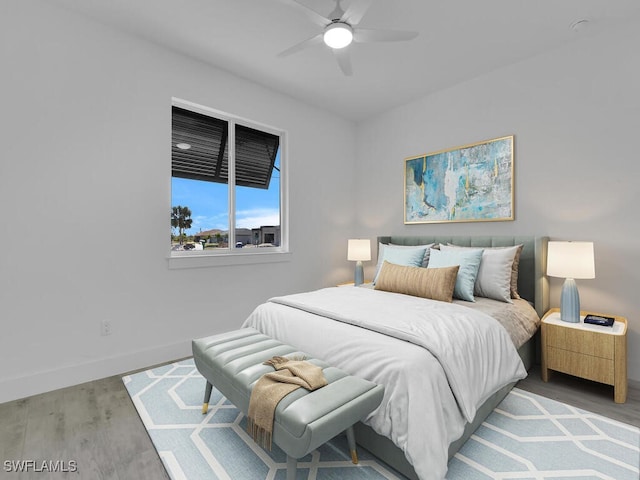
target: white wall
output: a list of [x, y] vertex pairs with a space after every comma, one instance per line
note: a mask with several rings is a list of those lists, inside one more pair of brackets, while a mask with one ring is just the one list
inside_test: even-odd
[[[582, 40], [560, 50], [487, 75], [363, 122], [356, 130], [351, 123], [234, 76], [36, 0], [6, 0], [0, 3], [0, 201], [5, 211], [0, 227], [0, 402], [189, 355], [191, 338], [238, 327], [254, 306], [273, 295], [316, 288], [350, 278], [353, 266], [345, 261], [346, 239], [352, 235], [447, 233], [545, 234], [555, 239], [594, 240], [596, 247], [596, 280], [578, 281], [584, 309], [623, 314], [629, 319], [629, 377], [640, 380], [640, 303], [638, 296], [640, 258], [635, 239], [639, 236], [636, 138], [640, 106], [639, 25], [593, 39]], [[170, 100], [173, 95], [288, 130], [289, 137], [292, 262], [274, 264], [182, 270], [167, 269], [168, 222], [170, 203]], [[403, 158], [507, 134], [516, 136], [516, 220], [512, 222], [408, 226], [402, 224]], [[99, 337], [99, 321], [112, 320], [114, 333], [107, 337]], [[552, 305], [558, 305], [561, 280], [553, 279]], [[330, 156], [324, 146], [326, 137], [332, 139]]]
[[[640, 204], [638, 135], [640, 124], [640, 26], [636, 23], [616, 32], [577, 41], [561, 49], [483, 76], [414, 102], [362, 123], [358, 126], [357, 185], [357, 218], [360, 223], [359, 234], [374, 237], [379, 234], [464, 234], [549, 235], [552, 239], [594, 241], [596, 255], [596, 280], [578, 280], [583, 309], [626, 316], [629, 322], [628, 345], [629, 378], [640, 381], [640, 250], [637, 245], [640, 234]], [[511, 134], [515, 134], [515, 222], [505, 222], [403, 225], [403, 158]], [[552, 306], [558, 306], [562, 279], [552, 279]]]
[[[346, 243], [354, 219], [353, 168], [355, 130], [353, 124], [237, 77], [36, 0], [4, 0], [0, 6], [0, 145], [0, 203], [4, 212], [0, 226], [0, 305], [2, 309], [0, 341], [0, 402], [189, 355], [190, 339], [239, 327], [251, 310], [270, 296], [326, 286], [349, 277], [352, 269], [346, 260]], [[284, 263], [182, 270], [168, 270], [170, 191], [170, 108], [172, 95], [287, 130], [289, 142], [290, 208], [292, 261]], [[104, 337], [99, 336], [99, 321], [111, 319], [114, 334]], [[332, 139], [331, 154], [327, 156], [326, 138]]]

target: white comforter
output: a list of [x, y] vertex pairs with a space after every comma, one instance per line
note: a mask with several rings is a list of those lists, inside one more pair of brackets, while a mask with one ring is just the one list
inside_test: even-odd
[[478, 407], [493, 393], [507, 384], [525, 377], [526, 371], [508, 334], [497, 321], [485, 314], [462, 306], [362, 288], [336, 287], [306, 293], [274, 298], [256, 308], [244, 324], [298, 348], [352, 374], [360, 376], [385, 386], [384, 400], [365, 420], [376, 432], [389, 438], [403, 451], [421, 479], [443, 479], [446, 473], [448, 445], [461, 436], [466, 421], [472, 420]]

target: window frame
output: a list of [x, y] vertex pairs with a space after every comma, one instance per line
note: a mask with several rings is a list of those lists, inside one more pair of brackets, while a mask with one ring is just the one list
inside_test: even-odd
[[[229, 231], [228, 248], [197, 251], [171, 251], [169, 246], [169, 268], [195, 268], [211, 266], [224, 266], [240, 264], [272, 263], [276, 262], [289, 261], [292, 256], [289, 247], [288, 154], [287, 134], [285, 130], [208, 107], [183, 99], [172, 97], [171, 105], [228, 122], [228, 185]], [[235, 125], [240, 125], [275, 135], [279, 137], [280, 161], [279, 195], [280, 203], [280, 245], [276, 247], [266, 247], [246, 249], [237, 249], [232, 247], [236, 242], [236, 223], [235, 142]], [[171, 194], [167, 211], [171, 212]], [[169, 168], [171, 171], [171, 152], [169, 158]]]

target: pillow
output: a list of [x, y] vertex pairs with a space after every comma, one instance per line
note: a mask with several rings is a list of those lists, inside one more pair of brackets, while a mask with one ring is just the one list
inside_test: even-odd
[[[474, 295], [489, 298], [508, 303], [512, 303], [511, 298], [511, 274], [517, 247], [494, 249], [489, 248], [483, 250], [480, 264], [474, 287]], [[443, 251], [453, 250], [456, 251], [472, 251], [476, 249], [453, 246], [441, 246]]]
[[429, 258], [430, 248], [437, 248], [437, 245], [432, 243], [431, 244], [410, 246], [408, 245], [384, 244], [379, 242], [378, 247], [378, 260], [376, 270], [378, 271], [381, 267], [383, 262], [383, 258], [382, 260], [384, 249], [388, 247], [395, 249], [406, 249], [425, 248], [425, 255], [423, 259], [422, 266], [426, 268]]
[[[428, 269], [433, 268], [446, 267], [458, 265], [460, 267], [458, 273], [454, 290], [453, 297], [463, 300], [474, 302], [474, 286], [482, 256], [483, 249], [455, 249], [443, 250], [431, 249]], [[441, 245], [441, 249], [445, 246]]]
[[[475, 294], [479, 296], [483, 296], [510, 303], [512, 298], [520, 299], [517, 289], [519, 263], [523, 245], [501, 247], [484, 247], [484, 252], [478, 275]], [[509, 270], [509, 295], [506, 300], [502, 291], [504, 287], [501, 283], [499, 291], [491, 295], [483, 295], [478, 291], [479, 286], [478, 282], [482, 279], [482, 284], [479, 289], [486, 293], [488, 291], [486, 287], [488, 281], [498, 281], [495, 279], [487, 278], [494, 273], [498, 274], [502, 283], [503, 279], [502, 276], [506, 274], [499, 269], [503, 268], [507, 268], [504, 264], [499, 265], [504, 262], [508, 262], [511, 255], [513, 259], [508, 267]], [[479, 247], [465, 247], [449, 244], [443, 248], [476, 249]], [[497, 251], [507, 252], [504, 259], [499, 254], [487, 253]], [[487, 263], [487, 268], [482, 266]]]
[[422, 267], [426, 268], [427, 267], [430, 255], [430, 248], [439, 248], [438, 244], [431, 243], [431, 244], [420, 245], [416, 246], [398, 245], [394, 244], [382, 245], [385, 246], [389, 246], [393, 248], [408, 248], [425, 247], [425, 253], [422, 264]]
[[510, 286], [511, 299], [519, 299], [521, 298], [518, 291], [518, 284], [519, 266], [520, 258], [522, 251], [524, 245], [521, 244], [516, 246], [519, 248], [517, 249], [512, 268], [512, 272]]
[[447, 302], [451, 303], [459, 266], [441, 268], [427, 268], [408, 266], [401, 266], [384, 261], [376, 284], [374, 288], [380, 290]]
[[406, 266], [414, 266], [418, 267], [423, 266], [425, 256], [425, 252], [429, 250], [430, 245], [414, 246], [408, 246], [386, 245], [379, 243], [378, 260], [376, 268], [376, 272], [373, 283], [375, 285], [383, 263], [385, 260], [391, 263]]

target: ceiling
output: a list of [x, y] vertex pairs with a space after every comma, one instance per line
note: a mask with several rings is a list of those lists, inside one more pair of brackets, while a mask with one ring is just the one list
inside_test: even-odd
[[[640, 17], [640, 0], [374, 0], [358, 26], [365, 28], [419, 31], [418, 38], [408, 42], [353, 44], [349, 46], [353, 72], [351, 78], [342, 74], [329, 48], [321, 44], [284, 58], [277, 57], [278, 53], [320, 32], [321, 28], [301, 11], [279, 0], [48, 0], [117, 28], [197, 59], [352, 120], [361, 120], [394, 107], [485, 73], [559, 47], [583, 37], [595, 35]], [[335, 8], [335, 0], [299, 0], [323, 15], [327, 15]], [[590, 20], [585, 28], [575, 30], [569, 27], [580, 18]], [[342, 6], [346, 9], [355, 0], [342, 0]]]

